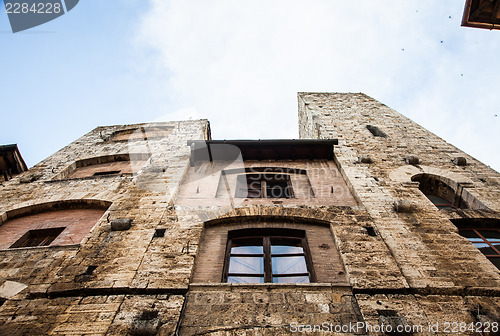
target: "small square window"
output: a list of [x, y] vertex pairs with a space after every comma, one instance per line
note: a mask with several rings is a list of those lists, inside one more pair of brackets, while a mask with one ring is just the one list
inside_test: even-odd
[[42, 229], [34, 230], [30, 230], [26, 233], [12, 245], [9, 247], [12, 248], [32, 247], [43, 246], [47, 246], [51, 244], [55, 239], [55, 238], [66, 228], [63, 227], [59, 228]]

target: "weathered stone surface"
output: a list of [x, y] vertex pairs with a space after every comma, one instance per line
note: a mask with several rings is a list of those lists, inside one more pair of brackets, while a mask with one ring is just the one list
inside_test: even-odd
[[[499, 174], [386, 106], [362, 94], [300, 93], [299, 98], [299, 129], [301, 138], [339, 139], [332, 159], [246, 161], [236, 168], [261, 169], [276, 167], [301, 171], [291, 181], [295, 194], [290, 198], [237, 198], [229, 183], [237, 177], [222, 174], [228, 162], [201, 162], [191, 166], [189, 140], [211, 139], [207, 120], [98, 127], [21, 175], [6, 182], [0, 190], [0, 222], [24, 221], [31, 210], [39, 218], [51, 217], [64, 201], [72, 209], [83, 204], [98, 204], [107, 209], [81, 241], [38, 247], [7, 248], [0, 250], [0, 280], [5, 290], [0, 308], [0, 334], [11, 335], [63, 334], [126, 335], [289, 335], [296, 326], [313, 335], [324, 322], [333, 327], [362, 322], [366, 325], [423, 326], [414, 335], [443, 334], [444, 322], [491, 323], [500, 320], [500, 274], [497, 268], [466, 239], [460, 236], [457, 227], [449, 220], [473, 220], [498, 225], [500, 218], [500, 178]], [[265, 229], [273, 228], [305, 230], [317, 281], [307, 284], [221, 284], [229, 230], [250, 228]], [[420, 191], [419, 176], [437, 176], [469, 205], [466, 209], [438, 210]], [[124, 231], [109, 230], [116, 219], [130, 219], [134, 224]], [[4, 238], [13, 233], [1, 232], [9, 225], [0, 225], [0, 233]], [[439, 332], [427, 331], [437, 323], [441, 323]], [[38, 179], [23, 183], [32, 174], [40, 175]], [[403, 160], [412, 155], [419, 158], [419, 162]], [[459, 157], [466, 159], [466, 165], [456, 164]], [[375, 331], [362, 330], [368, 334], [381, 334]], [[121, 159], [116, 166], [110, 158]], [[64, 239], [77, 239], [69, 233]], [[124, 162], [136, 162], [125, 168]]]

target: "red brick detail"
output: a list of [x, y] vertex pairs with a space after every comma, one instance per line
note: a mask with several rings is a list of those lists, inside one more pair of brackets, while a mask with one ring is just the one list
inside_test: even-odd
[[323, 283], [347, 283], [345, 272], [339, 253], [336, 247], [329, 227], [325, 226], [290, 223], [268, 222], [270, 223], [252, 223], [244, 224], [236, 223], [232, 225], [220, 225], [206, 228], [201, 243], [198, 256], [196, 261], [192, 283], [220, 283], [222, 280], [222, 276], [227, 239], [229, 230], [248, 228], [281, 228], [300, 229], [306, 231], [306, 237], [311, 254], [313, 267], [316, 274], [316, 282]]
[[102, 209], [69, 209], [39, 213], [9, 220], [0, 226], [0, 249], [7, 249], [25, 234], [28, 230], [45, 229], [50, 228], [65, 227], [64, 231], [49, 245], [61, 245], [76, 244], [80, 243], [106, 211]]

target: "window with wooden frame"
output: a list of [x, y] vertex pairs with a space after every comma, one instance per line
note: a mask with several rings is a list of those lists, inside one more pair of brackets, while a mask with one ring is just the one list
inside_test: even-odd
[[42, 246], [46, 246], [50, 245], [65, 228], [63, 226], [58, 228], [40, 229], [34, 230], [30, 230], [26, 233], [12, 245], [11, 244], [10, 248], [33, 247]]
[[500, 270], [500, 228], [475, 228], [463, 228], [459, 229], [459, 234], [464, 237], [466, 237], [470, 241]]
[[222, 282], [235, 283], [309, 283], [315, 281], [311, 258], [304, 230], [286, 229], [267, 228], [263, 229], [245, 229], [229, 231]]
[[293, 198], [293, 190], [291, 180], [289, 174], [263, 172], [265, 173], [245, 174], [237, 175], [236, 197], [241, 198]]

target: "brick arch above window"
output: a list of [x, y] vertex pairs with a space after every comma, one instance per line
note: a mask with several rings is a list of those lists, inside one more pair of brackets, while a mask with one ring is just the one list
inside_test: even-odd
[[125, 153], [123, 154], [118, 154], [95, 157], [88, 158], [76, 161], [55, 177], [55, 180], [69, 179], [88, 178], [113, 175], [133, 174], [140, 170], [147, 162], [151, 155], [148, 153]]
[[440, 176], [443, 181], [452, 186], [454, 183], [467, 184], [473, 184], [472, 180], [458, 173], [449, 171], [444, 169], [423, 165], [413, 166], [415, 165], [405, 165], [390, 171], [389, 175], [390, 179], [396, 182], [407, 183], [411, 183], [414, 176], [420, 174], [428, 174], [438, 176]]
[[71, 245], [80, 243], [104, 214], [111, 204], [111, 202], [96, 200], [64, 200], [52, 202], [31, 205], [13, 209], [2, 214], [0, 224], [0, 249], [57, 245]]
[[228, 213], [226, 216], [217, 218], [207, 221], [203, 224], [207, 227], [222, 225], [233, 225], [236, 223], [240, 223], [257, 224], [263, 222], [270, 223], [274, 222], [281, 223], [287, 223], [291, 225], [296, 224], [318, 225], [321, 226], [328, 227], [331, 223], [327, 220], [311, 217], [294, 216], [286, 211], [289, 209], [280, 209], [264, 207], [259, 207], [260, 214], [240, 214]]
[[150, 126], [146, 127], [142, 126], [117, 131], [112, 134], [108, 140], [116, 142], [123, 141], [135, 141], [156, 139], [168, 137], [173, 128], [172, 126]]
[[[339, 285], [348, 285], [343, 264], [333, 238], [328, 222], [319, 220], [308, 221], [303, 218], [290, 218], [266, 216], [235, 218], [221, 220], [215, 220], [205, 223], [205, 230], [199, 248], [199, 252], [195, 264], [192, 283], [220, 283], [228, 281], [228, 249], [228, 244], [232, 238], [237, 237], [239, 232], [271, 233], [260, 240], [269, 239], [268, 244], [272, 245], [271, 239], [279, 241], [281, 233], [286, 231], [303, 232], [303, 241], [298, 242], [302, 237], [296, 237], [297, 248], [306, 242], [311, 266], [306, 273], [310, 272], [315, 275], [309, 278], [309, 282], [332, 283]], [[286, 278], [295, 274], [281, 274], [282, 282], [287, 282]], [[268, 280], [274, 277], [277, 282], [280, 275], [267, 274]], [[293, 238], [283, 236], [284, 240]], [[289, 241], [285, 245], [292, 245]], [[303, 255], [298, 252], [297, 257]], [[269, 263], [268, 268], [273, 266]], [[305, 275], [301, 274], [302, 280]], [[268, 258], [273, 257], [268, 254]]]
[[[490, 209], [477, 198], [477, 194], [474, 190], [475, 183], [469, 178], [458, 173], [434, 167], [422, 165], [415, 166], [411, 165], [406, 165], [392, 170], [389, 174], [390, 179], [396, 182], [399, 182], [408, 187], [417, 187], [426, 194], [439, 197], [430, 201], [434, 203], [443, 202], [449, 204], [448, 208]], [[429, 192], [430, 187], [424, 184], [430, 182], [436, 184], [435, 188], [439, 188], [439, 185], [443, 187], [442, 193], [433, 194], [432, 192]], [[446, 208], [444, 205], [442, 208]]]
[[487, 209], [487, 207], [471, 194], [467, 188], [474, 186], [470, 183], [462, 183], [453, 181], [446, 177], [434, 174], [421, 173], [411, 177], [412, 182], [418, 182], [418, 187], [430, 201], [440, 209]]

